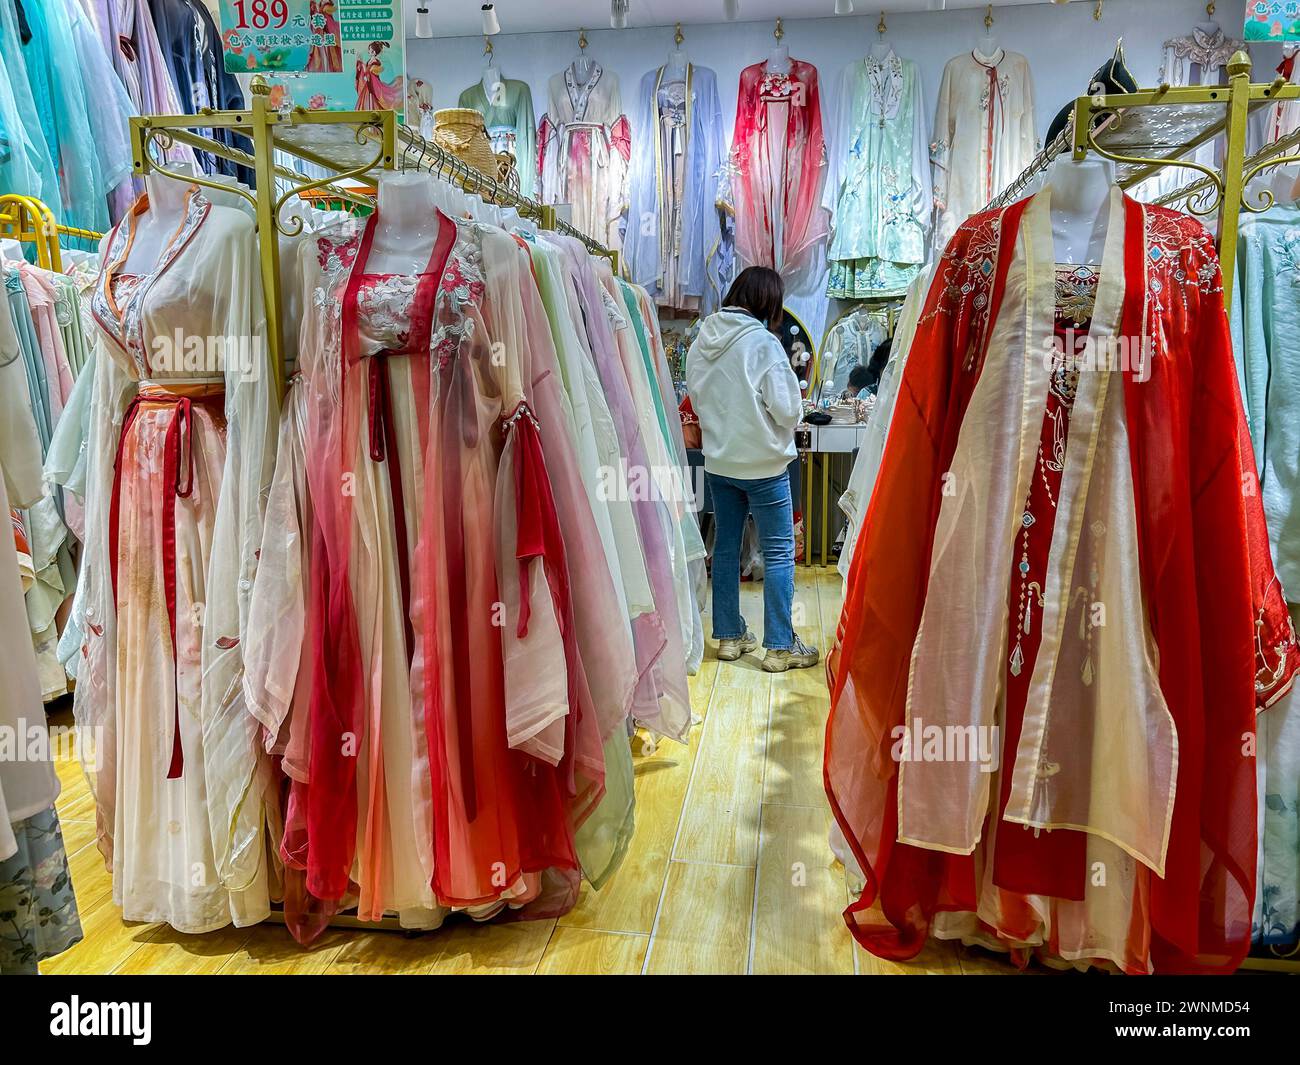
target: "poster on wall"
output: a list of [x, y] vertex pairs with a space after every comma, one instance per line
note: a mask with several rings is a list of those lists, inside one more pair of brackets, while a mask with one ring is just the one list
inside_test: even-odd
[[347, 110], [405, 109], [405, 38], [401, 0], [220, 0], [221, 31], [225, 68], [234, 73], [263, 73], [270, 83], [273, 106], [296, 105], [312, 109]]
[[1300, 0], [1248, 0], [1245, 11], [1244, 40], [1249, 41], [1300, 41]]

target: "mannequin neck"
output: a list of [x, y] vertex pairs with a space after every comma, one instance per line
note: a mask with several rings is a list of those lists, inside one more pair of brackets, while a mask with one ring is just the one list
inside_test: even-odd
[[1000, 61], [1002, 57], [1002, 50], [998, 38], [990, 32], [986, 32], [980, 39], [976, 48], [977, 58], [987, 62]]
[[[170, 219], [179, 218], [184, 212], [188, 193], [193, 186], [183, 181], [152, 172], [145, 176], [145, 185], [149, 203], [149, 214], [156, 217]], [[168, 168], [176, 172], [192, 174], [193, 168], [187, 164], [174, 164]]]
[[775, 73], [788, 71], [790, 67], [790, 52], [788, 47], [783, 44], [779, 44], [772, 49], [767, 65], [769, 71]]
[[379, 180], [376, 228], [368, 262], [365, 267], [368, 272], [410, 274], [420, 272], [426, 268], [440, 225], [440, 218], [434, 196], [433, 179], [430, 175], [419, 172], [387, 174]]
[[1095, 158], [1076, 161], [1071, 158], [1058, 158], [1052, 163], [1048, 176], [1051, 193], [1050, 202], [1054, 241], [1057, 261], [1072, 264], [1100, 264], [1109, 218], [1109, 203], [1114, 180], [1114, 167], [1108, 160]]
[[499, 92], [504, 79], [500, 68], [492, 61], [484, 69], [482, 80], [482, 86], [490, 101], [495, 93]]
[[688, 62], [685, 53], [680, 49], [674, 49], [669, 54], [665, 69], [665, 76], [673, 80], [679, 80], [685, 77]]
[[888, 55], [892, 49], [888, 40], [882, 37], [870, 47], [870, 56], [878, 61], [883, 61]]

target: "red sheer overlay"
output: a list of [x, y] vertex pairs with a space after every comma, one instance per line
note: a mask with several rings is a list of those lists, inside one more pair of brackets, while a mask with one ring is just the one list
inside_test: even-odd
[[[1129, 922], [1130, 971], [1212, 972], [1233, 970], [1248, 948], [1255, 872], [1254, 714], [1291, 684], [1297, 655], [1283, 596], [1272, 569], [1229, 342], [1214, 247], [1198, 222], [1172, 212], [1126, 201], [1122, 336], [1150, 338], [1150, 375], [1122, 374], [1146, 617], [1159, 654], [1159, 683], [1178, 733], [1176, 797], [1164, 879], [1136, 870]], [[1051, 890], [1057, 899], [1079, 899], [1083, 885], [1076, 832], [1033, 834], [991, 818], [973, 856], [926, 850], [897, 842], [897, 765], [892, 755], [893, 730], [905, 721], [911, 654], [927, 592], [931, 549], [947, 470], [985, 357], [992, 321], [1023, 309], [1003, 305], [1003, 286], [1027, 201], [975, 217], [963, 225], [943, 255], [909, 354], [877, 482], [855, 552], [836, 646], [828, 660], [833, 699], [826, 740], [825, 781], [834, 814], [865, 877], [864, 892], [844, 913], [857, 940], [880, 957], [908, 960], [920, 952], [938, 914], [980, 911], [984, 855], [992, 845], [999, 926], [980, 929], [1013, 945], [1032, 943], [1042, 904], [1020, 892]], [[1041, 949], [1057, 949], [1055, 925]], [[1010, 630], [1020, 594], [1013, 581]]]
[[828, 232], [828, 221], [821, 204], [825, 173], [825, 147], [816, 67], [803, 61], [791, 60], [788, 73], [772, 73], [764, 62], [745, 67], [740, 76], [732, 158], [737, 185], [732, 194], [737, 221], [737, 251], [746, 264], [774, 267], [789, 278], [808, 265], [813, 246]]
[[[1217, 260], [1210, 237], [1198, 222], [1177, 212], [1127, 201], [1127, 263], [1130, 285], [1123, 312], [1123, 334], [1149, 336], [1153, 345], [1150, 381], [1124, 376], [1144, 594], [1160, 658], [1160, 681], [1180, 738], [1177, 791], [1165, 878], [1152, 884], [1152, 957], [1157, 970], [1172, 972], [1232, 971], [1248, 951], [1256, 871], [1255, 713], [1257, 705], [1276, 699], [1292, 682], [1297, 665], [1295, 641], [1282, 590], [1273, 571], [1253, 455], [1238, 387]], [[1264, 692], [1257, 692], [1257, 676], [1268, 674]]]
[[[519, 420], [504, 438], [499, 428], [500, 398], [481, 395], [470, 378], [478, 364], [490, 365], [490, 342], [482, 338], [482, 350], [466, 350], [438, 366], [430, 427], [429, 454], [439, 460], [427, 463], [424, 526], [416, 562], [416, 583], [426, 675], [424, 696], [434, 810], [434, 889], [446, 905], [471, 906], [495, 900], [526, 875], [552, 868], [571, 871], [575, 890], [577, 862], [566, 814], [565, 767], [552, 767], [507, 746], [501, 633], [491, 606], [499, 602], [494, 544], [483, 532], [494, 528], [503, 507], [510, 505], [509, 521], [518, 522], [524, 552], [546, 536], [535, 524], [554, 520], [554, 504], [532, 445], [519, 446]], [[488, 332], [476, 309], [474, 337], [487, 338]], [[534, 899], [540, 886], [532, 879], [523, 895]]]

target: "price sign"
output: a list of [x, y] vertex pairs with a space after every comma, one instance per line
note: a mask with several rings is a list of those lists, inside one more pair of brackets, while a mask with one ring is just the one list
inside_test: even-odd
[[1246, 0], [1244, 38], [1248, 41], [1300, 41], [1300, 0]]
[[309, 109], [405, 111], [405, 37], [401, 0], [221, 0], [222, 36], [227, 71], [263, 72], [271, 86], [272, 106], [298, 105]]
[[231, 72], [278, 71], [302, 71], [307, 69], [313, 51], [324, 46], [325, 21], [319, 9], [335, 6], [331, 0], [324, 3], [319, 0], [220, 0], [220, 17], [225, 68]]

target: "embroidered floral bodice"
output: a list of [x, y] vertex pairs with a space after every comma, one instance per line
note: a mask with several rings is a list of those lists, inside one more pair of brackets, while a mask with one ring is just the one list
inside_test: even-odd
[[[362, 355], [372, 355], [381, 350], [394, 354], [414, 354], [421, 346], [427, 351], [432, 303], [433, 286], [428, 272], [417, 274], [363, 274], [357, 293], [357, 323]], [[418, 301], [422, 279], [429, 297]]]

